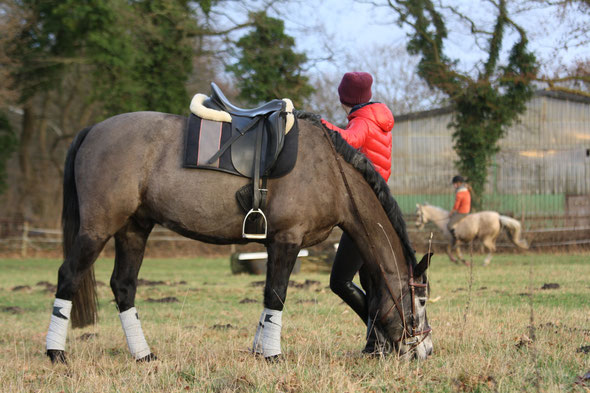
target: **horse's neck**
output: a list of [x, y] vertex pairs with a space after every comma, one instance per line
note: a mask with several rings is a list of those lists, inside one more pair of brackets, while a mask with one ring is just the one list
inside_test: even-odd
[[428, 220], [433, 222], [438, 228], [444, 231], [447, 231], [447, 225], [450, 219], [448, 211], [444, 210], [444, 209], [433, 206], [424, 206], [428, 213]]
[[[379, 207], [380, 203], [372, 189], [359, 173], [351, 167], [346, 167], [345, 169], [350, 191], [338, 195], [351, 195], [355, 200], [349, 204], [342, 203], [351, 207], [347, 211], [347, 219], [342, 227], [355, 242], [360, 253], [364, 260], [375, 268], [380, 276], [382, 267], [385, 271], [394, 273], [397, 277], [394, 283], [390, 283], [395, 287], [406, 284], [408, 276], [408, 263], [405, 256], [403, 242], [383, 208]], [[363, 198], [368, 198], [370, 202], [361, 202]]]

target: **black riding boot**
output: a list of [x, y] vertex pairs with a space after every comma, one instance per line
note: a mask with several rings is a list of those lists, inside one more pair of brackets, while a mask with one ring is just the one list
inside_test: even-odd
[[351, 281], [337, 281], [332, 277], [330, 283], [330, 289], [336, 294], [348, 305], [349, 305], [362, 320], [367, 324], [368, 314], [365, 293]]

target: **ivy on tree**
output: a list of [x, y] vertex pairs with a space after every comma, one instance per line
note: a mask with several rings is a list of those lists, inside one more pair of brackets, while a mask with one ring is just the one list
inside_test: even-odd
[[[475, 78], [466, 72], [457, 71], [458, 60], [452, 60], [444, 53], [444, 43], [448, 33], [444, 17], [430, 0], [414, 0], [408, 1], [397, 0], [387, 2], [398, 14], [400, 23], [410, 26], [412, 31], [408, 45], [408, 52], [421, 56], [417, 72], [431, 87], [439, 89], [447, 95], [455, 108], [455, 115], [450, 125], [456, 129], [453, 134], [454, 148], [459, 158], [455, 164], [460, 173], [468, 178], [474, 191], [474, 205], [480, 207], [487, 176], [488, 168], [494, 155], [499, 151], [498, 142], [505, 134], [506, 130], [526, 108], [526, 102], [533, 96], [534, 88], [531, 83], [536, 78], [537, 66], [535, 55], [527, 49], [528, 41], [525, 31], [509, 18], [505, 0], [491, 1], [496, 8], [494, 28], [492, 32], [483, 32], [488, 36], [487, 57]], [[513, 28], [518, 34], [518, 38], [512, 47], [506, 65], [499, 65], [499, 59], [502, 47], [506, 40], [505, 34], [506, 28]], [[452, 12], [471, 25], [473, 34], [478, 34], [483, 31], [470, 19], [452, 7], [448, 7]]]
[[239, 91], [239, 98], [251, 105], [256, 105], [269, 100], [280, 98], [290, 98], [296, 107], [301, 107], [304, 101], [313, 91], [308, 78], [302, 72], [302, 66], [307, 60], [305, 54], [297, 53], [293, 50], [295, 43], [294, 38], [284, 33], [284, 24], [282, 20], [267, 16], [265, 12], [250, 13], [253, 22], [254, 30], [241, 38], [236, 43], [239, 53], [239, 59], [235, 64], [228, 66], [227, 70], [236, 75]]

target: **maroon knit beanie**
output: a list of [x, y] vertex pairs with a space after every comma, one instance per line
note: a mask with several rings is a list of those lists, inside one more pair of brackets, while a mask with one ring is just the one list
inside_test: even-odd
[[347, 106], [352, 107], [358, 104], [369, 102], [372, 95], [371, 88], [373, 80], [372, 76], [368, 73], [364, 72], [347, 72], [343, 77], [338, 88], [339, 97], [341, 103]]

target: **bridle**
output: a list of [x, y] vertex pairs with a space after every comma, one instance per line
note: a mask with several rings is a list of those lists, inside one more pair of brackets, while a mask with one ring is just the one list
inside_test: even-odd
[[[378, 263], [383, 280], [394, 303], [385, 314], [380, 317], [380, 321], [382, 324], [395, 307], [402, 322], [403, 332], [399, 339], [395, 342], [399, 344], [403, 340], [403, 344], [411, 346], [410, 351], [414, 349], [424, 341], [433, 330], [429, 327], [425, 329], [419, 330], [415, 306], [415, 288], [427, 288], [427, 284], [414, 282], [413, 269], [411, 263], [408, 263], [408, 286], [411, 299], [411, 328], [407, 325], [404, 311], [402, 306], [404, 297], [408, 292], [404, 293], [403, 288], [399, 300], [395, 295], [386, 277], [386, 273], [381, 263]], [[369, 242], [373, 260], [377, 261], [375, 257], [374, 243], [370, 241], [370, 237], [365, 223], [362, 219], [357, 205], [343, 169], [340, 159], [332, 140], [328, 134], [326, 129], [322, 123], [321, 127], [325, 136], [328, 141], [337, 164], [346, 189], [351, 201], [355, 215], [358, 220], [362, 225], [366, 236]]]
[[[429, 326], [425, 329], [419, 330], [418, 322], [416, 317], [415, 288], [427, 288], [428, 284], [422, 283], [418, 283], [414, 281], [412, 264], [408, 264], [408, 286], [410, 295], [411, 307], [411, 325], [409, 328], [406, 322], [404, 310], [400, 303], [403, 303], [403, 299], [408, 292], [403, 292], [397, 300], [390, 285], [386, 278], [383, 266], [379, 264], [380, 270], [387, 288], [394, 303], [388, 310], [386, 313], [381, 316], [380, 321], [382, 324], [394, 308], [395, 307], [403, 323], [403, 332], [400, 338], [395, 342], [400, 343], [403, 339], [403, 344], [411, 346], [410, 350], [412, 350], [425, 340], [428, 335], [433, 331]], [[428, 265], [430, 262], [428, 259]]]

